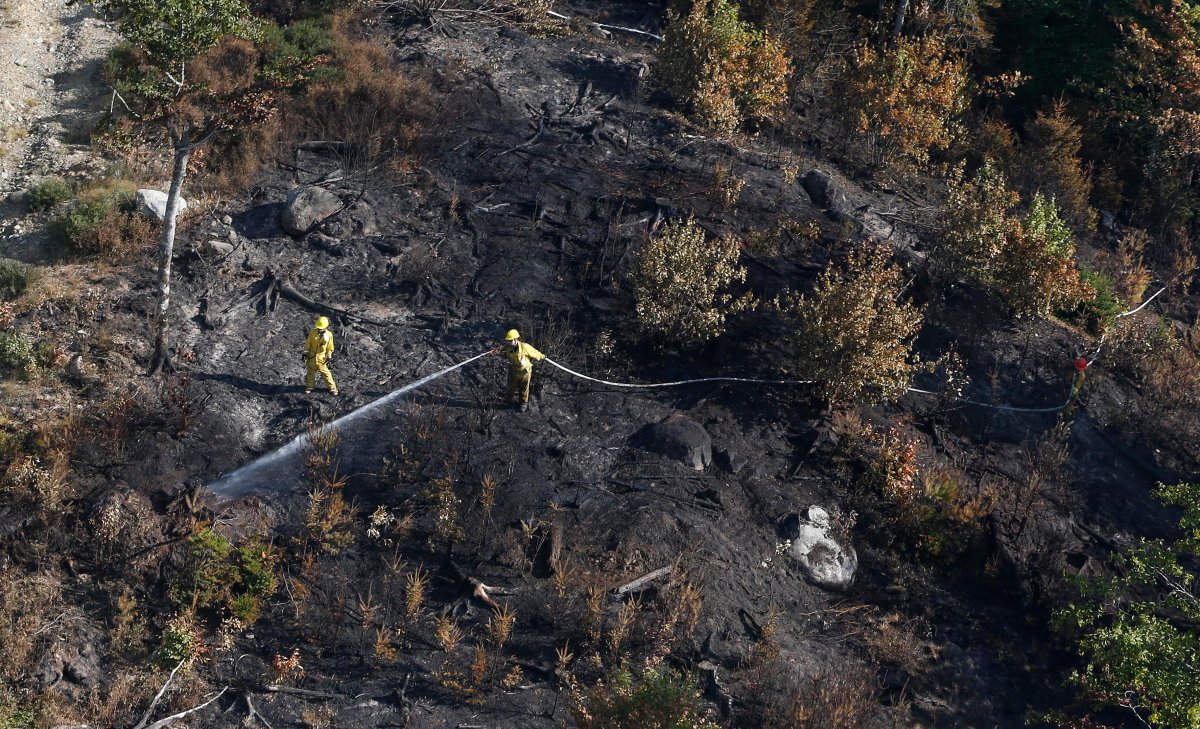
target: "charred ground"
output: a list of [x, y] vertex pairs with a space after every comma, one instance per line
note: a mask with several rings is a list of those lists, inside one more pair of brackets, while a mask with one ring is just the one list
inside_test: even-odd
[[[491, 348], [510, 325], [555, 360], [608, 380], [648, 382], [726, 374], [773, 377], [788, 372], [787, 352], [763, 334], [779, 330], [768, 314], [748, 314], [725, 337], [697, 351], [653, 348], [629, 334], [629, 295], [621, 281], [631, 253], [661, 221], [693, 213], [711, 233], [776, 230], [787, 219], [809, 233], [783, 232], [776, 249], [744, 251], [751, 289], [766, 300], [787, 288], [802, 290], [858, 236], [886, 236], [916, 274], [929, 231], [916, 191], [843, 178], [818, 141], [775, 130], [730, 142], [707, 138], [661, 106], [644, 79], [654, 48], [639, 36], [560, 29], [536, 34], [514, 27], [441, 18], [436, 25], [388, 19], [400, 67], [432, 80], [447, 113], [435, 153], [402, 181], [356, 175], [356, 161], [333, 149], [296, 151], [236, 199], [221, 198], [192, 218], [181, 242], [175, 293], [181, 370], [160, 385], [136, 377], [155, 294], [150, 268], [82, 269], [73, 287], [95, 291], [67, 311], [39, 309], [33, 316], [103, 338], [66, 379], [87, 412], [70, 456], [75, 484], [61, 523], [50, 523], [19, 502], [5, 508], [6, 567], [60, 582], [61, 624], [35, 627], [27, 690], [58, 697], [56, 714], [126, 726], [164, 674], [143, 668], [176, 609], [170, 590], [195, 554], [194, 535], [205, 528], [275, 555], [279, 584], [252, 624], [230, 627], [220, 607], [200, 608], [191, 627], [207, 653], [167, 700], [179, 710], [197, 704], [209, 687], [235, 687], [193, 721], [204, 726], [251, 725], [253, 711], [275, 726], [556, 726], [566, 721], [571, 684], [588, 687], [620, 663], [653, 653], [697, 676], [716, 717], [733, 727], [759, 724], [765, 706], [802, 686], [815, 706], [861, 705], [862, 726], [1023, 726], [1028, 713], [1069, 705], [1071, 656], [1047, 626], [1051, 596], [1067, 593], [1063, 574], [1096, 574], [1114, 546], [1130, 536], [1169, 536], [1176, 518], [1150, 497], [1152, 484], [1197, 474], [1195, 444], [1157, 441], [1135, 416], [1147, 407], [1129, 381], [1097, 360], [1081, 400], [1066, 414], [1012, 413], [909, 395], [896, 405], [833, 415], [797, 388], [714, 384], [641, 392], [591, 385], [542, 364], [529, 413], [500, 404], [504, 375], [498, 358], [486, 358], [350, 425], [228, 494], [204, 489], [223, 475], [416, 378]], [[846, 442], [856, 422], [901, 429], [929, 461], [955, 464], [979, 487], [1021, 494], [1036, 472], [1061, 484], [1005, 508], [1026, 509], [1018, 530], [1011, 511], [989, 517], [960, 554], [932, 559], [892, 536], [885, 510], [865, 507]], [[1062, 402], [1075, 355], [1095, 349], [1092, 337], [1051, 320], [1010, 321], [984, 291], [946, 297], [918, 288], [927, 317], [917, 351], [932, 360], [954, 345], [966, 364], [967, 398], [1038, 407]], [[839, 594], [811, 586], [781, 548], [787, 519], [814, 504], [859, 517], [847, 534], [862, 560], [853, 587]], [[302, 394], [300, 344], [315, 312], [270, 288], [271, 280], [354, 315], [334, 318], [340, 398]], [[680, 412], [709, 431], [718, 461], [701, 473], [642, 446], [645, 427]], [[355, 203], [318, 236], [289, 237], [277, 225], [289, 189], [317, 182]], [[573, 14], [651, 31], [659, 16], [636, 3], [577, 3]], [[852, 203], [832, 212], [815, 203], [795, 176], [815, 168], [831, 173]], [[474, 577], [515, 617], [510, 636], [497, 637], [503, 617], [471, 593]], [[673, 573], [620, 598], [609, 591], [666, 565]], [[731, 206], [713, 181], [718, 167], [746, 182]], [[338, 492], [354, 507], [317, 506], [311, 494]], [[1035, 454], [1049, 441], [1066, 459], [1050, 466]], [[1182, 321], [1194, 314], [1176, 296], [1162, 306]], [[22, 410], [38, 406], [32, 385], [13, 399]], [[212, 239], [234, 242], [232, 253], [206, 245]], [[914, 384], [940, 390], [937, 375]]]

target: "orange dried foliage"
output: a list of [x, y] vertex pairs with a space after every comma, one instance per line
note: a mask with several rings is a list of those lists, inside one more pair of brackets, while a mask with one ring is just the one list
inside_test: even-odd
[[966, 61], [937, 34], [915, 39], [900, 38], [894, 50], [881, 50], [863, 40], [852, 52], [842, 84], [842, 99], [835, 112], [840, 118], [848, 149], [858, 150], [866, 162], [876, 167], [890, 167], [902, 172], [923, 169], [929, 164], [931, 153], [949, 148], [958, 132], [958, 119], [968, 106]]

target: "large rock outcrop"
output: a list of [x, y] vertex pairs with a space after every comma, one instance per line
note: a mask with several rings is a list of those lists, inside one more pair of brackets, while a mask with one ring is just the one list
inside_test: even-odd
[[848, 215], [853, 207], [844, 189], [832, 176], [825, 172], [817, 169], [810, 169], [801, 180], [801, 185], [808, 194], [814, 205], [837, 216], [843, 216]]
[[306, 234], [317, 224], [341, 211], [344, 207], [340, 197], [321, 187], [309, 186], [296, 188], [289, 192], [286, 205], [282, 213], [280, 221], [281, 226], [288, 234], [298, 236]]

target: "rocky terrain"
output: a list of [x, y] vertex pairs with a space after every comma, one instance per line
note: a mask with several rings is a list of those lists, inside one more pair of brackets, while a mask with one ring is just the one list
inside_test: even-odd
[[[156, 287], [150, 252], [125, 267], [73, 262], [58, 277], [67, 292], [26, 316], [60, 325], [67, 360], [59, 389], [51, 378], [6, 384], [7, 424], [84, 414], [73, 435], [71, 513], [50, 538], [19, 504], [0, 506], [3, 567], [60, 581], [29, 650], [25, 692], [56, 697], [41, 716], [47, 725], [134, 726], [173, 667], [157, 647], [174, 614], [170, 594], [202, 528], [276, 555], [279, 586], [244, 625], [215, 609], [195, 619], [203, 656], [174, 682], [155, 718], [220, 698], [175, 726], [552, 727], [572, 724], [571, 694], [601, 681], [621, 660], [651, 655], [694, 676], [705, 707], [721, 726], [759, 726], [783, 678], [804, 687], [809, 705], [849, 717], [810, 726], [1015, 727], [1075, 700], [1065, 680], [1076, 659], [1049, 628], [1051, 598], [1070, 593], [1064, 575], [1098, 575], [1117, 546], [1172, 534], [1179, 515], [1154, 501], [1151, 486], [1197, 477], [1196, 443], [1138, 438], [1133, 416], [1147, 408], [1092, 335], [1053, 319], [1007, 320], [992, 298], [971, 289], [943, 297], [916, 286], [926, 319], [915, 352], [930, 361], [955, 348], [968, 381], [960, 400], [910, 392], [894, 404], [832, 412], [801, 386], [712, 382], [668, 388], [620, 388], [579, 379], [546, 362], [536, 365], [531, 409], [521, 413], [500, 402], [505, 375], [500, 357], [490, 355], [374, 407], [397, 388], [494, 348], [511, 326], [554, 361], [594, 377], [633, 385], [722, 376], [789, 379], [779, 323], [753, 312], [697, 351], [648, 346], [632, 333], [624, 274], [635, 248], [666, 221], [694, 213], [710, 234], [768, 231], [785, 219], [810, 232], [742, 253], [749, 287], [765, 302], [786, 290], [807, 290], [852, 238], [879, 237], [915, 272], [927, 258], [933, 227], [925, 200], [937, 185], [881, 183], [846, 171], [818, 133], [708, 136], [666, 106], [651, 77], [656, 44], [662, 31], [660, 7], [581, 0], [554, 9], [576, 20], [535, 27], [444, 15], [431, 24], [393, 15], [378, 20], [401, 71], [430, 79], [446, 106], [435, 152], [399, 180], [366, 174], [338, 145], [296, 145], [235, 194], [184, 188], [192, 205], [176, 245], [173, 340], [180, 371], [162, 380], [145, 376]], [[10, 0], [0, 34], [0, 197], [50, 173], [87, 175], [104, 166], [87, 146], [89, 131], [110, 100], [96, 74], [114, 34], [86, 5]], [[892, 536], [854, 490], [853, 434], [866, 425], [901, 428], [929, 462], [961, 468], [974, 488], [1020, 493], [1044, 465], [1042, 443], [1062, 448], [1061, 488], [1041, 495], [1015, 535], [1003, 516], [987, 517], [961, 553], [927, 560]], [[339, 395], [303, 393], [302, 341], [317, 313], [333, 313]], [[20, 193], [0, 208], [4, 256], [46, 262], [45, 214], [27, 213]], [[1066, 411], [1023, 412], [1062, 404], [1078, 356], [1095, 357], [1082, 394]], [[1196, 316], [1196, 301], [1174, 289], [1151, 306], [1181, 323]], [[1116, 222], [1080, 254], [1092, 256], [1120, 235]], [[913, 386], [941, 393], [944, 373], [919, 374]], [[744, 181], [731, 200], [719, 188], [724, 173]], [[511, 634], [497, 640], [497, 617], [512, 614]], [[413, 608], [413, 574], [428, 582]], [[1113, 727], [1131, 718], [1099, 713]]]
[[[10, 240], [24, 233], [34, 233], [21, 226], [18, 216], [24, 207], [7, 200], [11, 193], [22, 191], [28, 183], [49, 174], [95, 172], [94, 159], [88, 152], [89, 135], [101, 108], [107, 108], [109, 101], [99, 75], [104, 58], [115, 39], [112, 29], [85, 3], [10, 0], [0, 11], [0, 43], [5, 61], [0, 69], [0, 235]], [[29, 246], [17, 246], [11, 250], [21, 251]]]

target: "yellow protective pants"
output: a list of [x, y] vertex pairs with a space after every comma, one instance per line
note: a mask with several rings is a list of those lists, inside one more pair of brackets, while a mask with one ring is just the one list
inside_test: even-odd
[[519, 395], [521, 403], [527, 403], [529, 399], [532, 370], [520, 369], [509, 369], [508, 385], [505, 398], [505, 402], [510, 402]]
[[335, 383], [324, 357], [315, 357], [307, 359], [307, 365], [306, 388], [311, 390], [314, 387], [316, 374], [320, 373], [328, 387], [332, 392], [336, 393], [338, 389]]

